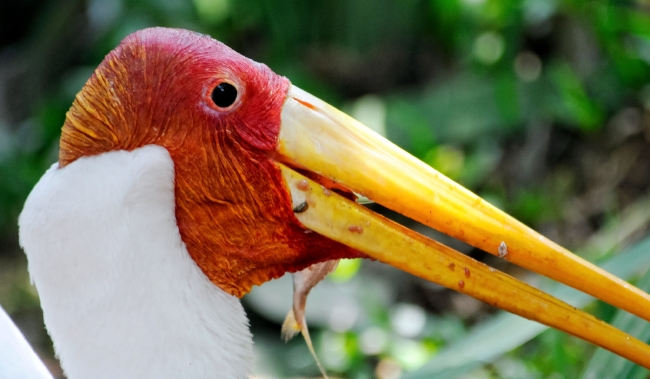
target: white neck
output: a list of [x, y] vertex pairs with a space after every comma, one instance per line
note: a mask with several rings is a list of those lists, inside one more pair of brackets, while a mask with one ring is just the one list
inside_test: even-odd
[[244, 378], [248, 375], [252, 358], [252, 341], [246, 316], [238, 299], [224, 292], [209, 281], [190, 257], [180, 236], [174, 214], [174, 166], [168, 152], [159, 146], [147, 146], [131, 152], [117, 151], [80, 159], [61, 169], [55, 164], [41, 179], [28, 198], [19, 221], [21, 243], [28, 257], [30, 273], [40, 295], [46, 326], [54, 342], [57, 354], [69, 379], [100, 378]]

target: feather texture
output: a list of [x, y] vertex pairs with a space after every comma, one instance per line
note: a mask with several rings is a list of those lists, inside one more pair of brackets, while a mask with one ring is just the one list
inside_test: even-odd
[[1, 306], [0, 309], [0, 379], [52, 379], [52, 377], [44, 365], [27, 342], [22, 334], [9, 317]]
[[238, 299], [212, 284], [188, 254], [176, 224], [174, 190], [174, 164], [167, 150], [159, 146], [150, 145], [131, 151], [114, 151], [90, 157], [82, 157], [63, 168], [53, 165], [34, 188], [19, 219], [20, 241], [28, 257], [30, 274], [40, 296], [47, 328], [54, 342], [56, 352], [69, 379], [100, 378], [245, 378], [248, 374], [252, 358], [252, 341], [244, 311]]

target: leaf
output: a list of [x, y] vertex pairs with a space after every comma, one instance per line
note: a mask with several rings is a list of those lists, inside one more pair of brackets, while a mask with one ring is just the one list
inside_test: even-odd
[[[641, 379], [648, 378], [650, 371], [610, 352], [606, 350], [599, 348], [589, 362], [582, 376], [583, 379], [613, 378], [630, 379]], [[627, 312], [619, 310], [613, 320], [612, 325], [643, 341], [650, 342], [650, 323]], [[647, 292], [650, 290], [650, 272], [647, 272], [639, 282], [637, 287]]]

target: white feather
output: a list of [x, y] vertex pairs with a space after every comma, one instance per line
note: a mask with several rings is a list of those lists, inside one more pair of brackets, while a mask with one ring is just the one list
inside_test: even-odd
[[51, 375], [25, 339], [21, 333], [4, 310], [0, 306], [0, 379], [52, 379]]
[[172, 159], [163, 147], [147, 146], [131, 152], [115, 151], [96, 156], [82, 158], [61, 169], [55, 164], [44, 175], [29, 196], [19, 220], [20, 242], [28, 257], [30, 273], [41, 299], [46, 327], [54, 342], [56, 352], [69, 379], [134, 378], [245, 378], [249, 372], [252, 358], [252, 341], [246, 316], [238, 299], [224, 292], [209, 281], [190, 257], [180, 236], [174, 213], [174, 171]]

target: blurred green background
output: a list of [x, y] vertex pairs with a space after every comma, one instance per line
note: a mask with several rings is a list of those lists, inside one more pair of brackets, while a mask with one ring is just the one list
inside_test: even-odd
[[[30, 286], [25, 257], [18, 246], [16, 220], [28, 192], [57, 156], [59, 131], [72, 100], [101, 59], [129, 33], [148, 26], [180, 27], [210, 34], [246, 56], [266, 64], [302, 88], [340, 107], [421, 159], [555, 241], [648, 290], [650, 277], [641, 277], [650, 266], [650, 240], [645, 239], [650, 219], [650, 32], [650, 1], [508, 0], [344, 0], [320, 1], [289, 0], [7, 0], [0, 2], [0, 300], [56, 376], [63, 377], [44, 328], [35, 290]], [[373, 262], [348, 260], [310, 295], [307, 315], [318, 354], [332, 377], [363, 378], [645, 378], [649, 372], [566, 335], [501, 312], [472, 299]], [[291, 281], [289, 276], [254, 289], [244, 300], [255, 336], [257, 356], [255, 375], [260, 378], [315, 377], [319, 373], [301, 337], [285, 345], [280, 341], [280, 325], [291, 304]], [[646, 340], [650, 339], [647, 323], [452, 240], [372, 204], [372, 208], [487, 263], [553, 293]]]

